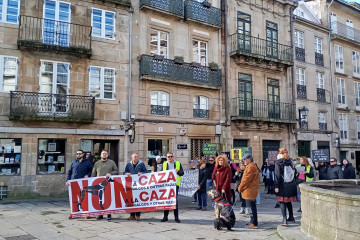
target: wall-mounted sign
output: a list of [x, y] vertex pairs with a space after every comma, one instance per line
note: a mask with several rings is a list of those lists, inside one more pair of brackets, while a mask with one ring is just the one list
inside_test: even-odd
[[178, 150], [183, 149], [187, 149], [187, 144], [177, 144], [177, 148]]

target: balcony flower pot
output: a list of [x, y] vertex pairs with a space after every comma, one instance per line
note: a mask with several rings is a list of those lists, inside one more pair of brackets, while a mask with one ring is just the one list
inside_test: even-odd
[[154, 60], [164, 61], [162, 60], [164, 60], [164, 56], [160, 55], [154, 55]]
[[207, 1], [205, 1], [202, 3], [204, 7], [210, 8], [211, 7], [211, 3]]
[[219, 70], [218, 64], [214, 62], [210, 62], [212, 63], [209, 63], [209, 66], [210, 70], [215, 71]]
[[197, 62], [193, 62], [189, 65], [192, 67], [200, 68], [201, 66], [201, 64]]
[[174, 61], [175, 65], [176, 64], [182, 65], [184, 62], [184, 57], [182, 56], [175, 56]]

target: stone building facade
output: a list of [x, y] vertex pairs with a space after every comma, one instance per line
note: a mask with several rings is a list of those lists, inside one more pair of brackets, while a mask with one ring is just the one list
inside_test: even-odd
[[134, 11], [133, 38], [133, 68], [132, 72], [131, 113], [136, 115], [136, 125], [132, 143], [130, 148], [138, 151], [141, 159], [148, 160], [149, 165], [159, 156], [164, 159], [168, 151], [173, 152], [176, 160], [180, 161], [186, 169], [190, 160], [198, 158], [202, 155], [202, 143], [219, 143], [215, 125], [219, 125], [223, 111], [221, 90], [222, 86], [221, 54], [221, 18], [220, 1], [212, 1], [212, 4], [189, 0], [181, 1], [172, 0], [166, 1], [153, 1], [141, 0], [132, 2]]
[[10, 195], [17, 196], [62, 194], [66, 191], [65, 183], [66, 173], [78, 148], [95, 155], [100, 154], [101, 149], [107, 149], [111, 158], [119, 165], [125, 160], [124, 147], [128, 106], [129, 56], [129, 30], [130, 2], [122, 0], [97, 1], [79, 0], [34, 0], [30, 1], [19, 0], [17, 1], [3, 1], [0, 22], [0, 61], [1, 69], [0, 80], [1, 84], [0, 103], [0, 141], [1, 146], [0, 171], [0, 182], [9, 187]]
[[334, 116], [332, 87], [330, 68], [329, 36], [330, 30], [322, 24], [310, 7], [306, 3], [301, 1], [294, 12], [294, 39], [295, 55], [294, 76], [296, 83], [296, 98], [298, 125], [297, 126], [297, 144], [298, 156], [303, 156], [312, 157], [311, 150], [322, 149], [328, 149], [331, 156], [335, 156], [336, 152], [332, 141], [335, 137], [337, 130], [334, 120]]
[[229, 126], [227, 134], [229, 148], [252, 147], [252, 152], [255, 160], [259, 166], [268, 156], [268, 151], [278, 151], [279, 146], [285, 146], [291, 154], [295, 153], [295, 140], [294, 136], [296, 119], [295, 111], [295, 100], [292, 95], [294, 86], [290, 69], [294, 65], [292, 43], [292, 26], [291, 15], [297, 4], [292, 1], [267, 1], [229, 0], [228, 5], [228, 39], [224, 41], [229, 47], [226, 56], [228, 60], [228, 82], [227, 91], [229, 102], [229, 113], [227, 120]]

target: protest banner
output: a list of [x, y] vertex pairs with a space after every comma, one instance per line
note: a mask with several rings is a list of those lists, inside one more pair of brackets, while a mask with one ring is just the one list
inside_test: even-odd
[[198, 171], [190, 170], [186, 170], [185, 169], [184, 174], [181, 179], [181, 185], [180, 185], [178, 194], [184, 196], [192, 197], [195, 193], [197, 190], [199, 173]]
[[330, 160], [329, 149], [322, 149], [320, 150], [312, 150], [312, 156], [314, 157], [311, 159], [315, 162], [329, 162]]
[[252, 147], [245, 147], [241, 148], [231, 149], [231, 157], [232, 161], [236, 163], [240, 162], [243, 156], [248, 153], [251, 154], [252, 154]]
[[216, 155], [217, 151], [217, 144], [215, 143], [205, 143], [204, 145], [203, 143], [203, 148], [202, 150], [204, 155]]
[[138, 175], [132, 175], [128, 177], [124, 175], [115, 175], [108, 178], [104, 177], [97, 177], [71, 180], [68, 188], [69, 192], [69, 198], [71, 213], [70, 217], [73, 218], [111, 214], [113, 213], [117, 214], [121, 213], [166, 210], [176, 209], [176, 170], [170, 170], [168, 171], [157, 172]]

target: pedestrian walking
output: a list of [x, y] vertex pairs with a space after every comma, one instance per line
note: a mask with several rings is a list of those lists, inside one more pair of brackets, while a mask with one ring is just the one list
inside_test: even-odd
[[[106, 150], [102, 150], [101, 155], [100, 154], [101, 159], [95, 163], [93, 168], [91, 176], [93, 177], [106, 176], [106, 178], [108, 178], [112, 175], [117, 175], [118, 173], [118, 169], [114, 161], [110, 159], [108, 159], [108, 151]], [[103, 217], [104, 216], [100, 215], [95, 218], [98, 220], [103, 219]], [[108, 214], [107, 216], [107, 220], [111, 220], [111, 214]]]
[[267, 162], [266, 166], [263, 169], [262, 173], [265, 179], [266, 184], [267, 188], [267, 194], [273, 194], [274, 192], [274, 166]]
[[228, 163], [226, 155], [219, 155], [216, 159], [216, 164], [212, 175], [212, 179], [214, 183], [215, 187], [215, 191], [216, 189], [221, 195], [225, 195], [226, 198], [229, 203], [231, 203], [231, 182], [232, 174], [231, 169]]
[[257, 229], [258, 227], [257, 209], [256, 204], [256, 199], [258, 195], [259, 191], [259, 171], [257, 165], [254, 163], [253, 158], [251, 154], [245, 154], [243, 158], [242, 159], [245, 163], [246, 167], [244, 171], [242, 179], [239, 188], [239, 192], [241, 192], [242, 196], [246, 201], [246, 206], [251, 208], [252, 213], [249, 226], [248, 227], [252, 229]]
[[[275, 161], [275, 177], [274, 181], [276, 197], [277, 201], [280, 203], [281, 213], [282, 211], [283, 220], [281, 225], [286, 226], [288, 225], [288, 221], [295, 221], [293, 213], [293, 209], [292, 202], [297, 202], [297, 184], [294, 175], [295, 175], [292, 161], [288, 155], [285, 146], [279, 149], [282, 158]], [[289, 218], [287, 218], [286, 213], [286, 207], [289, 213]]]
[[[132, 175], [136, 174], [139, 176], [142, 174], [147, 173], [147, 169], [146, 169], [145, 165], [142, 160], [139, 160], [139, 157], [137, 153], [133, 153], [131, 156], [131, 161], [128, 163], [127, 164], [125, 168], [124, 175], [128, 175], [126, 176], [129, 177]], [[129, 217], [128, 220], [135, 220], [135, 218], [138, 221], [142, 220], [140, 218], [141, 212], [131, 212]]]

